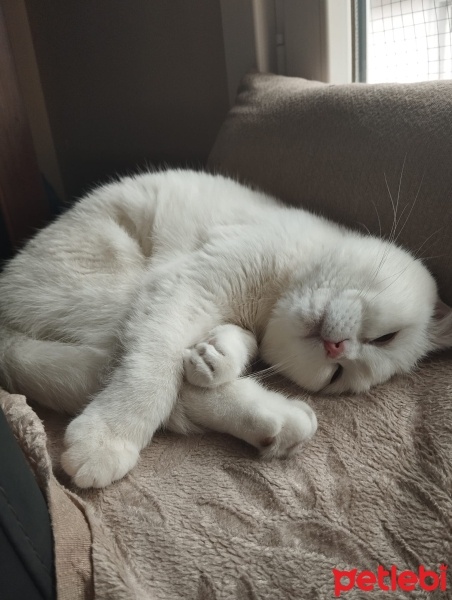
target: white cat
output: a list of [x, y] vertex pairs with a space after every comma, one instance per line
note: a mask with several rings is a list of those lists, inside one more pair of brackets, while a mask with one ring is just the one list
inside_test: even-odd
[[79, 487], [102, 487], [124, 476], [135, 464], [142, 449], [161, 425], [185, 433], [202, 426], [239, 436], [269, 456], [286, 456], [315, 433], [316, 416], [307, 404], [267, 390], [253, 378], [241, 376], [258, 350], [264, 359], [306, 390], [332, 393], [365, 391], [396, 373], [408, 372], [429, 351], [452, 345], [452, 312], [438, 300], [436, 285], [426, 268], [405, 251], [380, 239], [355, 233], [304, 211], [284, 206], [274, 199], [223, 177], [187, 171], [168, 171], [127, 178], [95, 190], [38, 235], [8, 264], [0, 278], [0, 383], [10, 391], [22, 393], [54, 409], [79, 414], [67, 428], [62, 464]]

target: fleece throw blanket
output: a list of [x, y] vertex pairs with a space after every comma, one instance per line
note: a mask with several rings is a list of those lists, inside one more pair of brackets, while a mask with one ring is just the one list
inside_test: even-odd
[[[119, 600], [145, 599], [174, 600], [325, 600], [339, 594], [346, 599], [377, 598], [452, 598], [451, 574], [440, 565], [452, 565], [452, 358], [450, 353], [423, 364], [413, 376], [395, 379], [365, 395], [335, 398], [309, 396], [305, 398], [318, 413], [319, 427], [316, 437], [297, 455], [284, 461], [263, 462], [248, 445], [229, 437], [212, 433], [189, 438], [167, 433], [158, 434], [133, 471], [122, 480], [103, 490], [77, 490], [58, 466], [66, 418], [29, 405], [24, 397], [0, 393], [0, 404], [47, 498], [53, 525], [59, 599], [92, 598]], [[448, 589], [440, 591], [440, 579], [426, 577], [423, 588], [409, 577], [392, 581], [391, 568], [418, 574], [421, 567], [441, 574]], [[381, 583], [393, 591], [381, 590], [377, 579], [379, 567], [390, 573]], [[279, 380], [271, 384], [299, 396], [300, 391]], [[337, 571], [353, 571], [338, 580]], [[414, 587], [413, 591], [403, 591], [403, 585]], [[358, 579], [363, 570], [371, 572]]]

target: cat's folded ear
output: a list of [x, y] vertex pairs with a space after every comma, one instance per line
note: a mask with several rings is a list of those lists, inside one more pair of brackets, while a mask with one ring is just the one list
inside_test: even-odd
[[438, 298], [435, 308], [435, 310], [430, 327], [430, 350], [438, 350], [452, 347], [452, 308], [447, 305]]

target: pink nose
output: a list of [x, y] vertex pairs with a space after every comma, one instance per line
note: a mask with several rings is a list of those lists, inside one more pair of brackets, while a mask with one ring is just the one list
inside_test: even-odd
[[332, 358], [336, 358], [340, 356], [340, 355], [344, 353], [344, 341], [336, 342], [335, 342], [324, 340], [323, 343], [328, 357]]

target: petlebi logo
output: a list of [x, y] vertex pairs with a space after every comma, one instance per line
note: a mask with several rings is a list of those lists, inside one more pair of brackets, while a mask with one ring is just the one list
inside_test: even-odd
[[334, 578], [334, 596], [338, 597], [346, 593], [356, 587], [362, 591], [369, 592], [376, 590], [388, 591], [404, 591], [409, 592], [417, 590], [423, 590], [428, 592], [437, 591], [445, 592], [447, 588], [447, 565], [441, 564], [437, 571], [430, 570], [421, 565], [417, 572], [406, 570], [400, 571], [393, 565], [387, 569], [380, 565], [375, 572], [368, 570], [359, 571], [355, 569], [344, 571], [333, 568], [332, 571]]

